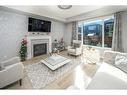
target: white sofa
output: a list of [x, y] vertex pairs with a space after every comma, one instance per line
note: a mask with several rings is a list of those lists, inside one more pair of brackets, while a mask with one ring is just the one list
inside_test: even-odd
[[3, 64], [4, 64], [4, 69], [0, 71], [0, 88], [2, 88], [10, 84], [19, 80], [20, 82], [20, 86], [21, 84], [21, 80], [23, 77], [23, 73], [24, 67], [22, 63], [22, 61], [21, 63], [19, 57], [14, 57], [14, 58], [7, 60], [3, 62], [0, 63]]
[[[104, 61], [97, 72], [88, 86], [87, 89], [127, 89], [127, 72], [126, 74], [127, 68], [127, 64], [122, 64], [125, 66], [120, 65], [122, 66], [120, 66], [116, 66], [115, 63], [116, 54], [117, 55], [122, 53], [110, 51], [106, 51], [104, 55]], [[123, 53], [121, 54], [126, 56], [127, 54], [123, 54]], [[123, 68], [120, 67], [121, 67], [125, 67]]]
[[[81, 41], [75, 40], [73, 40], [73, 46], [68, 46], [68, 55], [72, 55], [77, 56], [82, 54], [82, 45]], [[80, 46], [75, 48], [74, 48], [74, 44], [78, 44]]]

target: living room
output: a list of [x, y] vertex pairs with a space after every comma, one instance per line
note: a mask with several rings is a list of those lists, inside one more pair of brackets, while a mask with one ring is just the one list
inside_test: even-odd
[[1, 48], [0, 57], [0, 89], [37, 89], [46, 90], [44, 89], [53, 90], [66, 90], [105, 89], [127, 89], [127, 69], [126, 64], [127, 60], [127, 56], [126, 52], [127, 44], [126, 40], [127, 30], [126, 24], [127, 20], [127, 6], [118, 5], [116, 6], [96, 6], [92, 5], [88, 6], [84, 5], [58, 5], [50, 6], [52, 5], [40, 6], [11, 6], [0, 6], [0, 50]]

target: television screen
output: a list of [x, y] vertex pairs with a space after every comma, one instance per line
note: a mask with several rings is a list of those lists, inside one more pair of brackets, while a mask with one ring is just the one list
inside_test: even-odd
[[51, 21], [47, 21], [33, 18], [29, 18], [28, 25], [28, 31], [31, 32], [50, 32], [51, 30]]

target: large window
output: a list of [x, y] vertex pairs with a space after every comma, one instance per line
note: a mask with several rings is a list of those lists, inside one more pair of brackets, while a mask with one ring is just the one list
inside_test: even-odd
[[82, 38], [82, 24], [79, 24], [78, 27], [78, 34], [77, 32], [78, 40], [80, 40], [81, 42]]
[[[106, 47], [111, 48], [112, 43], [113, 29], [114, 20], [113, 16], [111, 17], [109, 17], [105, 19], [101, 19], [90, 21], [86, 21], [82, 22], [82, 26], [81, 23], [79, 24], [78, 29], [78, 39], [83, 41], [84, 46], [85, 45], [88, 45], [102, 47]], [[80, 38], [84, 37], [83, 38], [83, 39]], [[82, 31], [84, 32], [81, 32]]]
[[111, 47], [112, 45], [112, 41], [113, 33], [114, 19], [113, 18], [109, 18], [109, 19], [104, 20], [104, 47]]
[[84, 22], [83, 29], [83, 44], [87, 45], [98, 46], [102, 46], [102, 24], [103, 24], [102, 20], [95, 20], [97, 21], [88, 22]]

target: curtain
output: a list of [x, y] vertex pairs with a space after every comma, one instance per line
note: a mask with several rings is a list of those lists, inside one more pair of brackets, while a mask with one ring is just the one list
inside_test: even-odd
[[123, 52], [122, 41], [122, 36], [121, 23], [121, 12], [118, 12], [114, 14], [114, 29], [112, 43], [112, 50], [114, 51]]
[[78, 26], [76, 21], [72, 22], [72, 34], [71, 45], [73, 44], [73, 40], [77, 40], [77, 26]]

